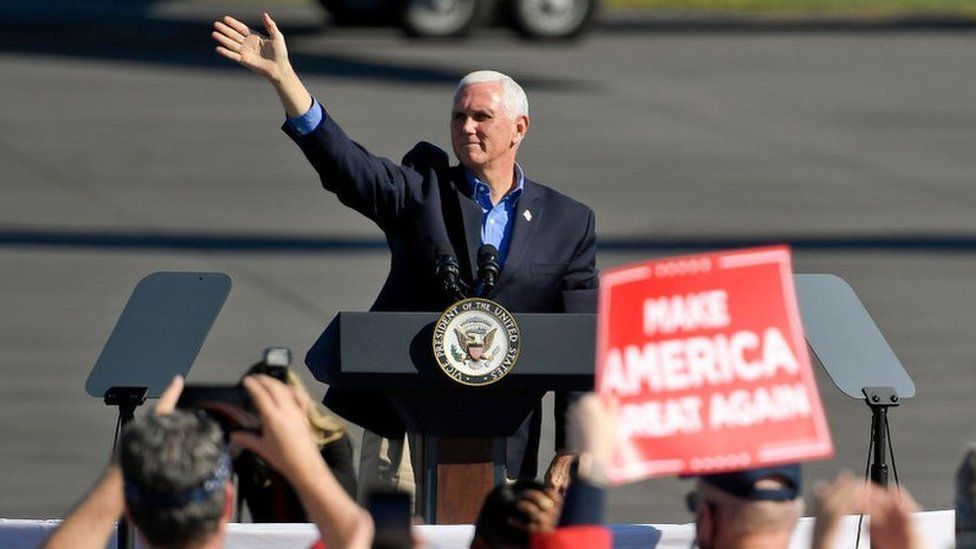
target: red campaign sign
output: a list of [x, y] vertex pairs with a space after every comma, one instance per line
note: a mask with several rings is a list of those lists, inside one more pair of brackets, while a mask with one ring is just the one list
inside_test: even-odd
[[789, 247], [779, 246], [655, 260], [605, 271], [600, 277], [596, 385], [598, 393], [617, 396], [620, 406], [618, 450], [608, 473], [612, 482], [625, 482], [649, 477], [680, 474], [703, 474], [832, 456], [834, 452], [805, 343], [793, 283]]

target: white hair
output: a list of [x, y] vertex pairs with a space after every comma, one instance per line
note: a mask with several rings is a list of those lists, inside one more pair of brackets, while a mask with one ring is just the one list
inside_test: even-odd
[[501, 84], [502, 92], [502, 101], [507, 111], [511, 116], [516, 117], [524, 115], [528, 117], [528, 99], [522, 87], [513, 79], [509, 76], [500, 72], [491, 70], [479, 70], [468, 74], [461, 79], [455, 91], [454, 97], [456, 98], [463, 88], [473, 84], [482, 83], [497, 82]]

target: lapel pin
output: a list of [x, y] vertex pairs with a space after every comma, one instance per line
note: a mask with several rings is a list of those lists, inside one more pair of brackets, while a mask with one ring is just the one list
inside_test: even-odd
[[524, 217], [526, 221], [531, 221], [532, 217], [532, 215], [530, 211], [529, 210], [525, 210], [523, 213], [523, 217]]

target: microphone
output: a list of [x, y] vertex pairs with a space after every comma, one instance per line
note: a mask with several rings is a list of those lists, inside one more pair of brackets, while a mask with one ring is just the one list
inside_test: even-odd
[[477, 256], [479, 285], [478, 297], [483, 297], [490, 293], [495, 286], [498, 277], [500, 273], [499, 254], [497, 249], [494, 245], [488, 244], [484, 244], [479, 248]]
[[460, 266], [456, 256], [445, 253], [438, 256], [435, 268], [435, 278], [440, 284], [441, 288], [449, 298], [456, 300], [460, 300], [465, 298], [465, 294], [462, 290], [463, 281], [460, 278]]

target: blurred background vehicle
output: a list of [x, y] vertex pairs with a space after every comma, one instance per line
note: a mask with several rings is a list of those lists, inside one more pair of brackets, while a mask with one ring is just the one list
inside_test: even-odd
[[446, 38], [467, 36], [478, 28], [493, 23], [513, 26], [524, 37], [534, 39], [567, 39], [579, 37], [590, 27], [598, 10], [600, 0], [317, 0], [331, 15], [334, 23], [339, 25], [374, 24], [378, 21], [390, 24], [399, 24], [411, 36], [425, 38]]

